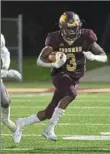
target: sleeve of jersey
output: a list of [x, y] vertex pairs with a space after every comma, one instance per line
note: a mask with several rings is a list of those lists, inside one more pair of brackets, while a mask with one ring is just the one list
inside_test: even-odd
[[49, 46], [53, 47], [54, 50], [55, 48], [55, 42], [53, 36], [50, 34], [49, 33], [45, 41], [45, 46]]
[[49, 33], [45, 41], [45, 45], [48, 46], [52, 46], [53, 42], [52, 43], [52, 38], [50, 34]]
[[93, 44], [92, 43], [97, 41], [97, 37], [93, 30], [90, 30], [88, 34], [88, 40], [89, 44]]

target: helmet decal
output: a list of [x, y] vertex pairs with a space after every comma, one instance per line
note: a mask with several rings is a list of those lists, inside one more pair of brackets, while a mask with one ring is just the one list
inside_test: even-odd
[[67, 18], [67, 17], [64, 13], [60, 18], [60, 22], [65, 22]]

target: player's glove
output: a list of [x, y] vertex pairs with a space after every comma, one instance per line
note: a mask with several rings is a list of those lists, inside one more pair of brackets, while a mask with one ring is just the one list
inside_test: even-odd
[[89, 51], [85, 52], [83, 52], [84, 55], [86, 59], [93, 61], [94, 60], [101, 62], [107, 62], [107, 56], [105, 55], [95, 55], [93, 54]]
[[65, 61], [66, 63], [67, 58], [65, 54], [60, 52], [57, 52], [56, 55], [56, 60], [53, 64], [52, 62], [52, 67], [59, 68], [64, 65]]

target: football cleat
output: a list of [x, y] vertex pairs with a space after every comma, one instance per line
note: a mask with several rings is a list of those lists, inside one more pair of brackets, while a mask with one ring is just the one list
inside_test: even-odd
[[48, 140], [56, 141], [57, 139], [57, 138], [54, 132], [53, 131], [49, 131], [47, 128], [45, 131], [44, 129], [44, 133], [43, 131], [42, 136], [46, 138]]
[[16, 122], [16, 130], [13, 136], [14, 141], [15, 143], [19, 143], [21, 141], [22, 133], [22, 132], [24, 125], [22, 118], [18, 118]]
[[9, 119], [6, 119], [2, 118], [2, 123], [13, 132], [15, 132], [16, 128], [16, 126], [14, 122]]

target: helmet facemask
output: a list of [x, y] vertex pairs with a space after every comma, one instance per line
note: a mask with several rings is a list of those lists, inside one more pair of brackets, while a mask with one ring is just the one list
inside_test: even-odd
[[62, 36], [68, 40], [73, 40], [79, 37], [80, 33], [80, 27], [79, 26], [75, 26], [73, 27], [60, 27]]

